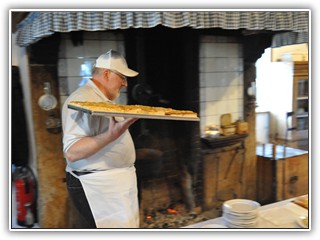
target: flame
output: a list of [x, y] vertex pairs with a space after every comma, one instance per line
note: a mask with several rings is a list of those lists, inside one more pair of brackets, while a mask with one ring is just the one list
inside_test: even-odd
[[146, 218], [147, 219], [152, 219], [152, 216], [151, 215], [147, 215]]
[[178, 212], [176, 210], [169, 208], [168, 207], [167, 212], [168, 212], [172, 214], [176, 214]]

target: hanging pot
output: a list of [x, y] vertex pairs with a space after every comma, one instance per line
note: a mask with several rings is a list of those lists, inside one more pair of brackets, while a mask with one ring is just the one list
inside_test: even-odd
[[55, 97], [53, 95], [49, 94], [45, 94], [41, 96], [38, 101], [38, 104], [43, 110], [48, 111], [54, 109], [57, 105], [57, 101]]
[[38, 101], [38, 104], [43, 110], [48, 111], [54, 109], [57, 105], [57, 99], [51, 93], [51, 89], [50, 84], [49, 82], [45, 82], [44, 85], [44, 92], [45, 94], [40, 97]]

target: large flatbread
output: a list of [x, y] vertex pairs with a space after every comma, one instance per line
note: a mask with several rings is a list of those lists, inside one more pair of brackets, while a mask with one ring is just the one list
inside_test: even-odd
[[307, 209], [308, 209], [308, 194], [304, 195], [298, 197], [293, 200], [294, 203]]
[[197, 117], [197, 113], [194, 112], [189, 110], [178, 110], [170, 108], [158, 107], [149, 106], [141, 105], [127, 105], [117, 104], [105, 102], [99, 102], [77, 101], [71, 101], [70, 104], [71, 105], [82, 108], [92, 111], [101, 112], [123, 113], [130, 114], [145, 114], [149, 115], [172, 116], [193, 117]]

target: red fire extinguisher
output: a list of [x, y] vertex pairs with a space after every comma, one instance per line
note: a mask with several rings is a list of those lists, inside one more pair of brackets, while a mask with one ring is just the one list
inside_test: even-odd
[[37, 215], [36, 210], [36, 181], [31, 169], [27, 166], [18, 166], [15, 172], [14, 182], [16, 193], [17, 215], [17, 223], [21, 226], [32, 227], [37, 220], [36, 215]]

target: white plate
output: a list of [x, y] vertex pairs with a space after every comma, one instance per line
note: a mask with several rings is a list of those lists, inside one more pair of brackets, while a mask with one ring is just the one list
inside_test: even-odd
[[243, 226], [250, 226], [255, 225], [258, 221], [258, 219], [256, 219], [252, 221], [238, 221], [226, 218], [224, 218], [225, 221], [234, 225]]
[[230, 214], [226, 213], [224, 213], [223, 212], [222, 217], [232, 221], [243, 222], [253, 222], [257, 220], [258, 218], [258, 216], [250, 217], [251, 218], [244, 217], [234, 216]]
[[296, 220], [297, 224], [301, 227], [304, 228], [308, 228], [308, 224], [305, 224], [305, 220], [308, 220], [308, 217], [304, 216], [299, 216]]
[[236, 214], [232, 212], [224, 211], [223, 213], [223, 217], [224, 216], [228, 218], [240, 219], [247, 220], [254, 219], [258, 217], [258, 212], [250, 213], [246, 214], [242, 213], [244, 214], [237, 214], [236, 212]]
[[261, 205], [259, 203], [252, 200], [244, 199], [232, 199], [234, 200], [229, 200], [223, 203], [223, 210], [227, 212], [240, 213], [251, 213], [256, 212]]
[[227, 221], [227, 219], [224, 219], [226, 226], [228, 226], [230, 228], [255, 228], [257, 223], [256, 222], [251, 224], [237, 224], [233, 222]]

